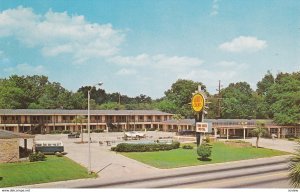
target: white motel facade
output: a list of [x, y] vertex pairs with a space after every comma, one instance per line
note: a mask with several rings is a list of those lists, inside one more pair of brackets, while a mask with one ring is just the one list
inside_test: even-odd
[[[92, 131], [96, 130], [111, 131], [125, 131], [154, 130], [180, 132], [185, 131], [195, 131], [195, 120], [189, 119], [176, 120], [172, 119], [173, 115], [174, 114], [162, 112], [157, 110], [90, 110], [90, 126]], [[75, 132], [80, 131], [82, 125], [85, 130], [87, 127], [87, 121], [78, 122], [78, 117], [87, 120], [87, 110], [44, 109], [0, 109], [0, 129], [21, 133], [31, 133], [35, 134], [50, 133], [54, 131], [62, 131], [67, 130], [71, 132]], [[300, 124], [291, 126], [284, 126], [278, 125], [271, 120], [241, 119], [205, 119], [211, 128], [212, 134], [227, 138], [236, 136], [245, 137], [249, 136], [251, 129], [255, 128], [258, 121], [263, 121], [270, 135], [275, 133], [278, 138], [289, 136], [300, 136]]]

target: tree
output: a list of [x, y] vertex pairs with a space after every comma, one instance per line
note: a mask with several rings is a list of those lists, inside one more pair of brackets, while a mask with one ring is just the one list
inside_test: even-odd
[[[298, 188], [300, 187], [300, 149], [299, 146], [292, 158], [290, 158], [289, 169], [289, 177], [290, 183], [291, 183], [293, 187]], [[298, 142], [298, 147], [300, 144], [300, 142]]]
[[22, 108], [22, 104], [21, 101], [24, 93], [22, 89], [18, 88], [14, 82], [6, 80], [1, 80], [0, 83], [0, 108], [5, 109], [17, 109]]
[[125, 106], [123, 105], [118, 104], [120, 103], [114, 102], [109, 102], [102, 104], [100, 107], [100, 109], [109, 110], [120, 110], [125, 109]]
[[106, 102], [107, 102], [107, 98], [108, 96], [105, 91], [105, 90], [98, 88], [100, 89], [96, 89], [96, 88], [94, 85], [93, 87], [89, 86], [84, 86], [80, 88], [79, 88], [77, 92], [78, 93], [82, 93], [85, 98], [87, 98], [88, 94], [88, 91], [91, 90], [90, 93], [90, 98], [94, 100], [97, 104], [102, 104]]
[[299, 98], [300, 92], [300, 72], [296, 72], [298, 73], [286, 74], [279, 73], [276, 78], [276, 83], [270, 88], [267, 96], [270, 103], [272, 103], [270, 107], [274, 115], [274, 121], [279, 124], [284, 125], [294, 125], [300, 122], [300, 96]]
[[83, 143], [83, 131], [82, 124], [87, 122], [87, 118], [84, 116], [77, 116], [71, 121], [74, 123], [76, 123], [76, 126], [78, 129], [77, 125], [78, 127], [77, 123], [78, 124], [80, 125], [81, 135], [81, 143]]
[[267, 93], [270, 88], [275, 82], [275, 80], [271, 72], [269, 71], [266, 72], [268, 73], [264, 76], [262, 80], [257, 83], [257, 89], [256, 91], [258, 95], [266, 96]]
[[233, 83], [229, 84], [229, 86], [221, 91], [222, 97], [223, 98], [222, 105], [222, 117], [225, 118], [255, 118], [256, 116], [255, 111], [256, 113], [256, 103], [254, 97], [254, 92], [251, 88], [249, 84], [245, 82], [240, 82], [236, 83]]
[[251, 134], [257, 138], [256, 141], [256, 148], [258, 148], [258, 144], [260, 137], [261, 137], [267, 133], [265, 126], [265, 123], [263, 122], [257, 122], [256, 128], [252, 130], [251, 129]]
[[175, 103], [171, 101], [166, 98], [161, 99], [163, 100], [157, 102], [156, 105], [157, 108], [162, 111], [170, 113], [175, 113], [177, 111], [177, 107]]
[[173, 103], [175, 106], [176, 111], [171, 112], [174, 113], [180, 114], [185, 117], [189, 118], [193, 117], [193, 113], [191, 109], [191, 104], [190, 106], [192, 95], [193, 93], [198, 90], [198, 86], [202, 86], [206, 92], [206, 88], [202, 83], [189, 80], [180, 79], [173, 83], [170, 89], [165, 92], [165, 99], [170, 103], [168, 104]]

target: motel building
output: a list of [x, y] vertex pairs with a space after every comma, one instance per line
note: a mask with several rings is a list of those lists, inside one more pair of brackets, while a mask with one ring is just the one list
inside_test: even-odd
[[[90, 126], [92, 131], [96, 130], [111, 131], [128, 131], [155, 130], [170, 132], [190, 132], [195, 131], [195, 119], [188, 119], [176, 120], [172, 119], [173, 114], [154, 110], [90, 110]], [[76, 122], [76, 117], [82, 117], [83, 119], [87, 119], [87, 110], [75, 110], [53, 109], [0, 109], [0, 129], [21, 133], [41, 134], [67, 130], [73, 132], [79, 132], [81, 126], [85, 129], [87, 129], [87, 121], [80, 123]], [[268, 131], [269, 135], [275, 134], [277, 138], [280, 138], [290, 136], [300, 136], [300, 124], [293, 126], [282, 126], [278, 125], [271, 120], [225, 119], [205, 119], [204, 122], [208, 123], [209, 131], [213, 136], [225, 138], [243, 138], [251, 136], [250, 131], [255, 128], [258, 121], [264, 122]]]

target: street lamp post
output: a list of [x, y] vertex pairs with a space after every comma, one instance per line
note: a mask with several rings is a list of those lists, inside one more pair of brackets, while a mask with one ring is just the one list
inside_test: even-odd
[[99, 83], [98, 83], [91, 87], [88, 91], [88, 174], [91, 174], [91, 154], [90, 145], [91, 141], [90, 132], [90, 93], [93, 87], [97, 85], [101, 86], [103, 83], [101, 82]]

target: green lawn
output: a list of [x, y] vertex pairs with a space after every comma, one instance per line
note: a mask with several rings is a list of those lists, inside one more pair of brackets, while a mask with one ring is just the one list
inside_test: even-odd
[[83, 167], [66, 157], [47, 156], [46, 161], [32, 162], [5, 163], [0, 164], [0, 177], [4, 177], [0, 182], [0, 188], [3, 187], [15, 186], [33, 184], [49, 182], [76, 179], [84, 178], [95, 177], [95, 175], [88, 175], [87, 169]]
[[195, 144], [194, 149], [190, 150], [180, 148], [178, 149], [168, 151], [148, 152], [138, 152], [120, 153], [123, 155], [136, 160], [155, 167], [160, 168], [172, 168], [198, 165], [216, 163], [233, 161], [249, 159], [267, 157], [290, 154], [289, 153], [270, 149], [263, 148], [245, 147], [237, 147], [226, 145], [221, 142], [217, 142], [213, 144], [212, 152], [211, 161], [200, 161], [197, 154]]

